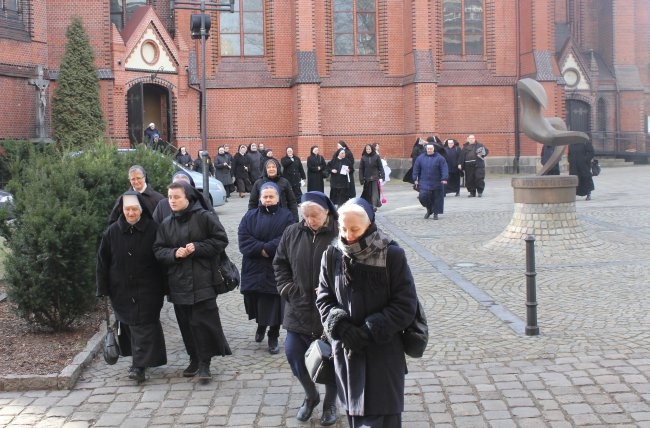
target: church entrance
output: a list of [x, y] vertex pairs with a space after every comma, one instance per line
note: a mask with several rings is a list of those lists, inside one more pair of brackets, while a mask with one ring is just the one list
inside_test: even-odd
[[144, 141], [144, 131], [150, 123], [154, 123], [157, 130], [159, 131], [161, 139], [170, 143], [173, 141], [172, 116], [172, 109], [171, 94], [169, 89], [159, 85], [140, 82], [136, 84], [129, 89], [127, 93], [128, 119], [128, 127], [129, 139], [132, 147]]

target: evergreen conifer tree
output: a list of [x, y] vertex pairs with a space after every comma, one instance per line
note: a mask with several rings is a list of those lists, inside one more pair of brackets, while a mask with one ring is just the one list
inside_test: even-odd
[[99, 79], [98, 72], [94, 62], [94, 54], [87, 35], [80, 17], [74, 17], [66, 32], [67, 41], [53, 98], [53, 106], [52, 115], [54, 140], [61, 147], [72, 147], [81, 145], [102, 137], [105, 126], [101, 109]]

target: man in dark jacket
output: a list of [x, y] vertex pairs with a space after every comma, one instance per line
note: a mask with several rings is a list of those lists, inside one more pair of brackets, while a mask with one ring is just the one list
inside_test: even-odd
[[[128, 172], [128, 176], [131, 186], [130, 190], [134, 190], [142, 195], [145, 205], [149, 213], [153, 213], [159, 201], [165, 198], [163, 195], [153, 189], [148, 183], [146, 172], [142, 166], [138, 165], [133, 165]], [[119, 217], [121, 213], [121, 210], [118, 206], [121, 198], [118, 198], [109, 217], [108, 223], [111, 224], [115, 222]]]
[[419, 198], [420, 202], [427, 210], [424, 218], [427, 219], [434, 213], [434, 220], [438, 220], [438, 214], [442, 214], [444, 210], [444, 186], [447, 182], [448, 178], [448, 168], [447, 163], [444, 157], [435, 151], [435, 146], [431, 143], [427, 143], [425, 153], [420, 155], [416, 160], [413, 170], [413, 178], [415, 183], [419, 185]]
[[280, 191], [280, 206], [289, 209], [293, 216], [295, 222], [299, 221], [297, 203], [296, 198], [291, 185], [288, 180], [280, 175], [280, 162], [275, 159], [268, 159], [264, 165], [264, 169], [263, 176], [254, 183], [251, 189], [248, 206], [249, 210], [258, 208], [260, 196], [260, 189], [262, 185], [270, 181], [276, 184]]
[[198, 374], [201, 383], [207, 383], [211, 380], [210, 367], [211, 357], [218, 355], [231, 355], [231, 351], [223, 333], [216, 302], [216, 293], [213, 287], [213, 265], [224, 251], [228, 243], [227, 235], [217, 216], [203, 208], [200, 201], [202, 195], [187, 183], [177, 182], [168, 185], [168, 197], [172, 215], [167, 217], [159, 227], [156, 239], [153, 247], [155, 255], [159, 262], [166, 266], [169, 291], [169, 301], [173, 303], [175, 312], [185, 347], [190, 357], [190, 363], [183, 373], [183, 377], [191, 377]]
[[129, 370], [129, 377], [139, 383], [146, 379], [145, 371], [147, 367], [157, 367], [167, 363], [166, 349], [163, 331], [160, 321], [160, 313], [163, 303], [164, 290], [160, 267], [151, 248], [156, 237], [157, 225], [152, 219], [141, 194], [134, 191], [128, 191], [118, 199], [118, 206], [121, 213], [116, 222], [112, 223], [103, 234], [97, 256], [96, 275], [97, 297], [109, 296], [115, 317], [120, 324], [119, 344], [122, 357], [132, 355], [132, 366]]
[[458, 168], [463, 170], [465, 175], [465, 185], [469, 193], [468, 197], [482, 197], [485, 186], [485, 163], [484, 158], [489, 154], [489, 150], [484, 145], [477, 141], [474, 135], [470, 134], [467, 139], [467, 143], [463, 147], [461, 155], [461, 161]]
[[[285, 346], [285, 353], [293, 374], [298, 378], [304, 389], [306, 395], [296, 417], [300, 421], [307, 421], [320, 401], [319, 392], [306, 369], [304, 355], [311, 342], [321, 337], [323, 329], [315, 302], [322, 256], [326, 249], [337, 237], [338, 229], [336, 209], [331, 201], [321, 192], [314, 191], [303, 194], [300, 208], [303, 220], [286, 228], [278, 246], [273, 263], [278, 290], [285, 303], [283, 326], [287, 331]], [[336, 387], [333, 383], [326, 386], [326, 390], [321, 421], [321, 425], [333, 425], [336, 421]]]

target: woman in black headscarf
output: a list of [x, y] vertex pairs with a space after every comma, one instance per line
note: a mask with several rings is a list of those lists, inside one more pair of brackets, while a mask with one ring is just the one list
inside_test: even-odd
[[132, 366], [129, 370], [129, 378], [135, 380], [139, 383], [146, 380], [145, 367], [157, 367], [167, 363], [165, 341], [160, 320], [160, 313], [163, 303], [164, 289], [161, 271], [152, 249], [158, 226], [152, 219], [142, 196], [137, 191], [128, 191], [120, 197], [117, 207], [121, 213], [117, 221], [111, 224], [103, 234], [97, 256], [96, 274], [97, 296], [109, 296], [115, 317], [120, 324], [118, 337], [122, 356], [132, 356]]
[[330, 175], [326, 168], [326, 162], [324, 158], [320, 153], [319, 146], [311, 146], [310, 155], [307, 159], [307, 191], [317, 191], [324, 192], [324, 182], [325, 174]]
[[211, 358], [217, 355], [231, 355], [231, 351], [222, 329], [216, 302], [216, 293], [213, 287], [213, 267], [216, 258], [220, 257], [228, 243], [227, 235], [216, 214], [205, 209], [201, 203], [202, 195], [187, 182], [174, 182], [168, 186], [168, 198], [172, 213], [159, 226], [153, 249], [156, 257], [161, 264], [165, 265], [169, 289], [169, 301], [173, 303], [176, 316], [186, 350], [190, 357], [190, 363], [183, 373], [184, 378], [197, 375], [202, 384], [211, 381], [210, 366]]

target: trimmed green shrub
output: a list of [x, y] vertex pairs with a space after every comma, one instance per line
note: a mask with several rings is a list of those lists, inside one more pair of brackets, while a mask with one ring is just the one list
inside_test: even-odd
[[8, 253], [5, 264], [8, 297], [18, 315], [32, 323], [58, 331], [69, 328], [79, 317], [91, 309], [95, 300], [95, 273], [96, 253], [102, 231], [106, 228], [108, 216], [116, 198], [129, 188], [127, 169], [136, 162], [147, 170], [151, 186], [163, 190], [170, 180], [173, 169], [169, 158], [151, 150], [141, 149], [133, 152], [121, 153], [112, 145], [99, 141], [84, 146], [82, 151], [70, 152], [47, 151], [36, 156], [32, 153], [7, 186], [14, 195], [16, 217], [11, 226], [0, 231], [7, 240]]

